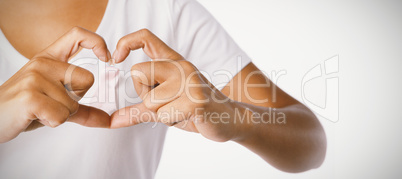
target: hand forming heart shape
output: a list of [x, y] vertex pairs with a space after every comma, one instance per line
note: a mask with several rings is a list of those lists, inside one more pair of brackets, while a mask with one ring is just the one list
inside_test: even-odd
[[[67, 121], [73, 122], [90, 127], [117, 128], [131, 126], [145, 121], [160, 122], [170, 125], [185, 124], [180, 127], [189, 131], [200, 132], [208, 138], [220, 141], [228, 140], [232, 134], [228, 133], [223, 137], [216, 137], [216, 129], [224, 127], [213, 123], [196, 123], [205, 119], [203, 112], [207, 110], [222, 111], [230, 109], [230, 103], [221, 104], [230, 100], [218, 90], [199, 72], [197, 68], [168, 46], [150, 31], [145, 29], [132, 33], [120, 39], [112, 58], [102, 37], [94, 33], [79, 27], [75, 27], [43, 51], [35, 56], [13, 76], [0, 87], [0, 110], [0, 124], [0, 143], [8, 141], [14, 138], [23, 131], [32, 130], [45, 125], [55, 127]], [[153, 61], [136, 64], [132, 68], [132, 76], [135, 89], [143, 101], [142, 103], [120, 109], [110, 116], [105, 112], [96, 108], [78, 104], [78, 100], [87, 92], [94, 82], [94, 75], [83, 68], [67, 63], [68, 59], [78, 52], [79, 47], [91, 49], [100, 60], [111, 64], [120, 63], [125, 60], [131, 50], [142, 49]], [[139, 114], [149, 114], [148, 117], [139, 118]], [[131, 112], [136, 109], [135, 115]], [[175, 113], [184, 114], [179, 116]], [[170, 111], [175, 108], [175, 112]], [[225, 127], [234, 127], [229, 125]]]

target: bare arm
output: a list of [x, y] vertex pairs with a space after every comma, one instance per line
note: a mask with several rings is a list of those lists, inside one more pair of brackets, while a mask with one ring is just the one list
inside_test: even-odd
[[[239, 131], [233, 139], [236, 142], [246, 147], [260, 156], [269, 163], [278, 169], [289, 172], [301, 172], [310, 169], [319, 167], [324, 159], [326, 151], [326, 139], [324, 131], [321, 125], [314, 114], [305, 106], [284, 92], [269, 80], [254, 64], [250, 63], [236, 76], [231, 81], [221, 92], [235, 101], [234, 105], [238, 113], [234, 115], [237, 121], [244, 120], [239, 123]], [[257, 88], [255, 84], [260, 84]], [[231, 93], [231, 87], [233, 88]]]
[[[187, 131], [196, 132], [211, 140], [221, 142], [232, 140], [246, 147], [260, 156], [270, 164], [281, 170], [289, 172], [299, 172], [318, 167], [323, 161], [326, 150], [326, 138], [322, 127], [317, 119], [311, 111], [271, 83], [252, 63], [247, 66], [221, 91], [214, 87], [200, 72], [196, 67], [165, 44], [148, 30], [144, 29], [123, 37], [117, 45], [118, 55], [114, 53], [113, 57], [116, 63], [123, 61], [131, 51], [141, 48], [153, 61], [136, 64], [132, 68], [132, 77], [136, 91], [144, 102], [121, 109], [112, 114], [111, 128], [116, 128], [129, 126], [144, 122], [154, 121], [177, 127]], [[278, 114], [276, 118], [281, 117], [281, 121], [285, 120], [285, 123], [265, 122], [270, 120], [269, 112]], [[252, 84], [265, 84], [265, 87], [248, 87]]]

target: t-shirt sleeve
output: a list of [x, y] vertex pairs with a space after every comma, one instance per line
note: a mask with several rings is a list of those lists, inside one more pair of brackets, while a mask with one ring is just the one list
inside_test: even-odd
[[234, 41], [210, 13], [200, 4], [194, 0], [171, 0], [171, 13], [172, 25], [175, 42], [175, 49], [189, 61], [193, 63], [218, 89], [222, 89], [230, 80], [248, 64], [252, 61], [247, 55]]

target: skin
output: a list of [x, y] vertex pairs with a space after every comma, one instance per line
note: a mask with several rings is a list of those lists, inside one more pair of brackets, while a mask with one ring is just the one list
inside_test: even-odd
[[[53, 110], [65, 110], [65, 116], [59, 119], [50, 117], [43, 117], [29, 113], [33, 110], [27, 110], [26, 116], [17, 116], [12, 113], [4, 113], [1, 119], [1, 126], [9, 125], [7, 133], [2, 131], [2, 136], [8, 136], [3, 142], [14, 137], [33, 121], [48, 125], [45, 121], [51, 121], [52, 128], [62, 123], [70, 116], [69, 121], [76, 122], [86, 126], [118, 128], [135, 125], [142, 122], [151, 120], [180, 128], [188, 131], [197, 132], [209, 139], [220, 142], [229, 141], [234, 141], [244, 146], [257, 154], [274, 167], [287, 172], [300, 172], [319, 167], [325, 158], [326, 146], [326, 138], [323, 128], [313, 113], [305, 106], [287, 94], [270, 81], [252, 62], [235, 76], [225, 88], [219, 91], [202, 76], [194, 65], [187, 61], [179, 54], [170, 48], [148, 30], [144, 29], [122, 37], [116, 47], [112, 61], [102, 39], [90, 45], [81, 45], [87, 48], [92, 48], [101, 60], [117, 63], [123, 62], [131, 50], [142, 49], [154, 61], [137, 64], [132, 67], [132, 76], [137, 93], [143, 98], [143, 103], [117, 110], [110, 118], [97, 109], [79, 106], [77, 110], [71, 106], [77, 106], [76, 101], [69, 100], [61, 92], [65, 82], [60, 79], [57, 74], [51, 74], [46, 70], [55, 65], [50, 64], [57, 62], [58, 66], [66, 68], [66, 61], [79, 50], [76, 42], [88, 42], [89, 36], [97, 39], [101, 38], [90, 31], [95, 31], [102, 18], [107, 2], [88, 0], [84, 1], [72, 0], [59, 1], [55, 3], [46, 0], [22, 1], [2, 0], [0, 4], [0, 26], [3, 32], [12, 45], [24, 56], [35, 61], [42, 58], [47, 60], [39, 60], [43, 65], [30, 67], [31, 62], [2, 86], [0, 90], [7, 92], [1, 97], [14, 96], [6, 100], [1, 99], [1, 105], [11, 110], [25, 103], [18, 95], [10, 95], [16, 93], [22, 93], [17, 89], [17, 84], [26, 84], [26, 90], [41, 92], [40, 89], [31, 89], [29, 80], [22, 80], [31, 76], [32, 72], [23, 69], [31, 69], [42, 76], [59, 89], [54, 93], [45, 92], [48, 101], [57, 102], [65, 106]], [[286, 124], [263, 123], [269, 120], [267, 115], [261, 115], [274, 109], [276, 114], [283, 114], [286, 118]], [[77, 85], [73, 78], [72, 84], [79, 86], [81, 96], [88, 90], [92, 81], [88, 79], [88, 83]], [[169, 109], [173, 109], [183, 112], [184, 116], [175, 116]], [[69, 34], [75, 34], [73, 42], [62, 39]], [[230, 117], [214, 118], [211, 113], [226, 114]], [[79, 9], [85, 8], [91, 16], [84, 16]], [[42, 99], [29, 99], [33, 103], [39, 105]], [[74, 31], [58, 38], [72, 27]], [[81, 68], [79, 74], [90, 77]], [[149, 117], [138, 118], [142, 113]], [[83, 30], [74, 26], [81, 26], [89, 31]], [[68, 44], [66, 48], [58, 44]], [[48, 46], [57, 40], [56, 45]], [[131, 113], [134, 108], [138, 113]], [[253, 84], [260, 84], [265, 86], [257, 86]], [[106, 48], [93, 48], [102, 46]], [[25, 5], [31, 1], [31, 5]], [[7, 103], [2, 101], [12, 101]], [[160, 114], [170, 114], [165, 116]]]
[[[43, 51], [36, 55], [13, 76], [0, 86], [0, 124], [0, 142], [5, 142], [14, 138], [20, 133], [27, 130], [32, 130], [45, 125], [51, 127], [56, 127], [69, 119], [69, 121], [88, 126], [97, 127], [110, 127], [110, 116], [102, 110], [78, 104], [77, 100], [85, 94], [92, 85], [94, 81], [93, 74], [82, 68], [67, 63], [67, 60], [78, 51], [79, 47], [92, 49], [95, 54], [99, 57], [108, 57], [110, 60], [110, 54], [107, 49], [106, 45], [101, 37], [89, 31], [79, 28], [74, 28], [58, 40]], [[66, 90], [66, 85], [69, 90]]]

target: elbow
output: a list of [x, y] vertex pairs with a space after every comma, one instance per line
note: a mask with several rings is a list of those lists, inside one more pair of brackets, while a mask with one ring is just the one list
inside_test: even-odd
[[[282, 158], [286, 160], [282, 160], [279, 162], [268, 162], [274, 167], [284, 172], [291, 173], [300, 173], [319, 168], [323, 163], [326, 155], [326, 140], [324, 139], [318, 139], [318, 141], [316, 141], [316, 145], [313, 149], [313, 147], [307, 147], [310, 149], [307, 151], [301, 151]], [[304, 150], [300, 148], [296, 150]]]
[[315, 115], [309, 110], [302, 106], [300, 109], [298, 113], [299, 114], [298, 119], [302, 123], [293, 123], [292, 127], [288, 128], [288, 130], [287, 137], [282, 138], [281, 142], [276, 144], [282, 144], [280, 150], [274, 158], [277, 160], [272, 161], [271, 159], [271, 164], [276, 168], [282, 171], [292, 173], [298, 173], [307, 171], [312, 169], [316, 169], [320, 167], [323, 163], [325, 159], [326, 155], [327, 147], [327, 140], [325, 132], [323, 127]]
[[309, 147], [306, 147], [308, 151], [300, 152], [303, 153], [298, 155], [300, 155], [297, 159], [292, 162], [293, 164], [287, 169], [289, 173], [299, 173], [318, 168], [322, 165], [325, 159], [326, 153], [327, 144], [325, 135], [323, 132], [322, 135], [317, 135], [312, 139], [314, 140], [311, 145], [313, 146]]
[[288, 159], [286, 160], [281, 160], [284, 162], [274, 166], [279, 170], [290, 173], [299, 173], [318, 168], [322, 165], [325, 159], [327, 147], [327, 141], [325, 133], [321, 125], [312, 132], [303, 140], [305, 142], [298, 142], [293, 148], [291, 153], [283, 157]]
[[321, 134], [316, 136], [316, 138], [317, 144], [315, 148], [316, 148], [313, 154], [311, 154], [313, 159], [311, 163], [312, 163], [311, 167], [308, 169], [316, 169], [320, 167], [324, 162], [326, 156], [327, 146], [327, 141], [325, 133], [323, 129], [322, 128]]

